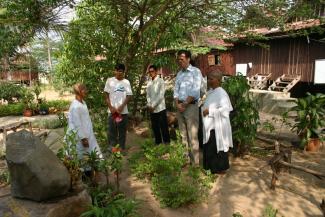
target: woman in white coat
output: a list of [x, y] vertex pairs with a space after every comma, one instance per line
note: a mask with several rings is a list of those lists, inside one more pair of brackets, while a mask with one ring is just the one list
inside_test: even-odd
[[87, 91], [85, 85], [79, 83], [73, 86], [73, 90], [75, 94], [75, 98], [72, 102], [69, 109], [68, 118], [68, 128], [66, 134], [69, 135], [73, 132], [75, 133], [77, 144], [76, 149], [77, 147], [78, 158], [81, 159], [85, 156], [83, 155], [94, 150], [96, 150], [99, 156], [102, 157], [102, 154], [95, 137], [92, 124], [87, 106], [83, 99], [86, 97]]
[[203, 165], [204, 169], [209, 170], [213, 173], [223, 173], [229, 168], [229, 164], [228, 153], [230, 147], [233, 147], [232, 132], [230, 122], [229, 114], [233, 109], [228, 95], [225, 90], [221, 86], [222, 74], [218, 72], [212, 72], [208, 74], [208, 85], [210, 88], [207, 94], [204, 104], [202, 108], [203, 134]]

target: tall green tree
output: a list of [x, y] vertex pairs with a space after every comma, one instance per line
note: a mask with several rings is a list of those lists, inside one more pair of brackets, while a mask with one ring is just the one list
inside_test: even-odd
[[[136, 1], [132, 0], [84, 0], [77, 6], [77, 19], [70, 24], [69, 32], [65, 36], [65, 49], [60, 64], [57, 70], [58, 75], [65, 84], [70, 85], [77, 81], [82, 81], [89, 84], [96, 93], [90, 93], [90, 96], [99, 100], [105, 81], [108, 76], [112, 76], [113, 65], [117, 62], [124, 62], [127, 67], [127, 71], [126, 75], [132, 84], [135, 97], [134, 112], [137, 108], [138, 98], [146, 73], [147, 65], [152, 62], [163, 62], [156, 60], [157, 56], [155, 53], [158, 49], [173, 48], [183, 43], [188, 37], [192, 31], [202, 26], [211, 25], [223, 25], [231, 21], [231, 17], [225, 15], [234, 10], [226, 0], [203, 1], [191, 0], [186, 1], [180, 0], [164, 0], [160, 1], [152, 0], [140, 0]], [[106, 59], [103, 61], [95, 61], [95, 56], [101, 55]], [[162, 58], [166, 60], [169, 58]]]

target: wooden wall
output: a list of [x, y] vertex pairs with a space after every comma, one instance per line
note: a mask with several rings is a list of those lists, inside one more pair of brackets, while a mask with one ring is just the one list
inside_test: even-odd
[[296, 75], [301, 75], [301, 81], [306, 82], [313, 82], [314, 76], [315, 59], [325, 59], [325, 44], [314, 40], [308, 40], [307, 37], [301, 37], [299, 38], [290, 38], [274, 39], [265, 43], [269, 45], [266, 49], [259, 46], [236, 45], [232, 51], [234, 67], [232, 69], [231, 74], [235, 74], [235, 65], [241, 63], [247, 63], [252, 62], [252, 67], [248, 72], [248, 77], [257, 73], [264, 74], [272, 73], [272, 81], [283, 74]]

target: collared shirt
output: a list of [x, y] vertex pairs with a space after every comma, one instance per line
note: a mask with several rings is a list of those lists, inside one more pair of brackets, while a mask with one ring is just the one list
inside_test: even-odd
[[[132, 94], [131, 86], [129, 81], [127, 79], [119, 80], [114, 77], [110, 77], [112, 78], [108, 78], [106, 83], [105, 86], [104, 91], [108, 93], [111, 104], [113, 107], [117, 108], [121, 105], [122, 105], [126, 97], [127, 96], [131, 96]], [[128, 110], [127, 105], [126, 105], [121, 113], [122, 114], [128, 114]], [[108, 112], [110, 113], [110, 111], [108, 108]]]
[[165, 91], [165, 87], [164, 80], [158, 76], [156, 76], [153, 81], [151, 78], [148, 82], [147, 87], [147, 105], [153, 107], [154, 109], [153, 113], [157, 113], [166, 109], [165, 102], [165, 97], [164, 99]]
[[190, 64], [187, 69], [179, 71], [176, 78], [174, 90], [174, 98], [178, 98], [178, 100], [184, 101], [186, 100], [188, 96], [190, 96], [194, 98], [194, 100], [198, 100], [200, 97], [200, 87], [201, 89], [202, 76], [201, 72], [198, 68], [194, 67]]

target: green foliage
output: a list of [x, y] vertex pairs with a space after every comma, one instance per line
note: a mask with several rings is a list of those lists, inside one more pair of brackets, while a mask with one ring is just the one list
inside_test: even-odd
[[65, 100], [52, 100], [50, 101], [46, 101], [45, 104], [50, 108], [54, 109], [58, 111], [65, 111], [69, 109], [70, 103], [69, 101]]
[[77, 132], [71, 131], [71, 132], [66, 134], [64, 140], [63, 147], [58, 150], [57, 157], [61, 160], [68, 170], [71, 177], [71, 182], [72, 186], [80, 179], [81, 175], [81, 171], [82, 163], [81, 159], [79, 159], [77, 149]]
[[23, 111], [25, 107], [26, 106], [22, 103], [15, 103], [17, 104], [0, 105], [0, 117], [9, 116], [11, 116], [22, 115]]
[[137, 210], [138, 203], [134, 200], [130, 199], [126, 199], [123, 194], [117, 194], [109, 188], [99, 188], [101, 187], [93, 189], [90, 193], [92, 198], [93, 204], [88, 211], [84, 212], [80, 217], [107, 217], [111, 216], [118, 217], [138, 217]]
[[295, 103], [297, 104], [289, 111], [296, 112], [297, 116], [291, 130], [296, 131], [298, 135], [302, 137], [301, 145], [304, 147], [310, 138], [320, 138], [320, 134], [319, 129], [325, 126], [325, 94], [317, 93], [319, 94], [313, 95], [307, 92], [307, 96], [303, 98], [299, 98]]
[[0, 8], [3, 11], [0, 15], [0, 38], [1, 42], [0, 47], [0, 58], [5, 57], [11, 56], [17, 50], [18, 46], [22, 46], [31, 40], [34, 35], [38, 32], [44, 31], [52, 29], [58, 29], [63, 26], [58, 21], [58, 16], [61, 14], [57, 11], [70, 4], [74, 2], [71, 0], [44, 0], [26, 1], [22, 0], [18, 1], [6, 0], [0, 0]]
[[259, 117], [256, 103], [251, 98], [249, 91], [250, 88], [245, 77], [241, 75], [237, 76], [233, 76], [227, 79], [222, 85], [227, 92], [230, 98], [234, 110], [230, 115], [233, 134], [234, 145], [235, 151], [237, 155], [241, 155], [248, 151], [253, 144], [256, 136], [257, 126], [259, 123]]
[[[151, 63], [156, 63], [160, 66], [171, 66], [173, 72], [176, 64], [170, 64], [172, 55], [155, 55], [155, 51], [159, 49], [173, 48], [179, 45], [188, 38], [188, 33], [197, 28], [203, 25], [208, 25], [212, 23], [221, 23], [227, 19], [226, 16], [232, 5], [228, 4], [221, 5], [206, 1], [198, 1], [192, 0], [184, 2], [180, 0], [170, 1], [159, 1], [153, 0], [137, 2], [138, 7], [133, 7], [134, 2], [130, 0], [119, 2], [108, 0], [102, 0], [96, 1], [88, 0], [84, 0], [77, 6], [77, 18], [70, 25], [70, 30], [65, 36], [65, 45], [59, 64], [56, 69], [56, 79], [64, 85], [61, 86], [70, 86], [77, 82], [84, 82], [89, 88], [89, 105], [97, 108], [104, 105], [102, 94], [105, 82], [108, 77], [112, 76], [113, 67], [116, 62], [124, 62], [127, 68], [126, 75], [130, 81], [134, 92], [134, 107], [137, 107], [138, 101], [146, 73], [147, 65]], [[104, 58], [100, 61], [96, 61], [95, 56], [101, 56]], [[221, 12], [223, 16], [215, 11]], [[137, 108], [132, 108], [135, 112]], [[200, 8], [203, 10], [196, 10]]]
[[22, 96], [21, 101], [24, 105], [26, 109], [33, 109], [35, 106], [34, 102], [33, 104], [34, 96], [31, 90], [26, 88], [24, 89], [23, 90], [23, 98]]
[[8, 102], [9, 103], [13, 103], [15, 100], [18, 101], [24, 96], [23, 88], [24, 89], [21, 85], [19, 85], [7, 82], [0, 82], [0, 100], [2, 99]]
[[[272, 205], [268, 204], [263, 211], [262, 217], [276, 217], [278, 212], [278, 210], [273, 208]], [[242, 215], [238, 212], [235, 213], [231, 216], [236, 217], [243, 217], [243, 215]]]
[[278, 210], [273, 208], [272, 205], [268, 204], [270, 205], [267, 205], [263, 212], [263, 217], [276, 217], [277, 215]]
[[10, 184], [10, 177], [8, 169], [7, 168], [5, 169], [1, 169], [0, 172], [0, 186], [2, 185], [6, 185]]
[[210, 184], [213, 178], [209, 172], [205, 176], [199, 167], [191, 167], [184, 169], [187, 159], [185, 154], [187, 151], [180, 142], [173, 142], [167, 146], [165, 145], [155, 146], [152, 140], [146, 140], [142, 146], [140, 151], [133, 154], [129, 160], [129, 165], [130, 163], [132, 173], [140, 179], [146, 179], [151, 181], [153, 193], [160, 202], [162, 206], [172, 207], [175, 208], [200, 201], [202, 201], [206, 196], [210, 188]]
[[237, 212], [233, 214], [233, 217], [244, 217], [238, 212]]

